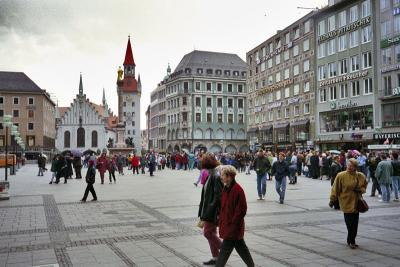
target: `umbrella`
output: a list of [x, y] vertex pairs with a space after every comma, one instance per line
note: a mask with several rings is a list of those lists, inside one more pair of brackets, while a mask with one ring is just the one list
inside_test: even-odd
[[181, 150], [183, 151], [188, 154], [189, 154], [189, 153], [188, 149], [184, 148]]
[[341, 152], [337, 150], [330, 150], [328, 151], [332, 154], [340, 154]]
[[42, 153], [42, 157], [46, 158], [47, 160], [47, 155], [43, 154]]
[[78, 150], [72, 150], [71, 153], [74, 157], [81, 157], [82, 155], [82, 153]]

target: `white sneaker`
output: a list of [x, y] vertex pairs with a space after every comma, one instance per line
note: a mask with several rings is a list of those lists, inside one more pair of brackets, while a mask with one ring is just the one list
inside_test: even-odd
[[380, 193], [378, 196], [381, 200], [382, 196]]
[[383, 200], [381, 199], [377, 200], [380, 202], [383, 202]]
[[262, 197], [258, 197], [257, 201], [258, 200], [262, 200]]
[[263, 200], [265, 200], [265, 196], [263, 194], [262, 199]]

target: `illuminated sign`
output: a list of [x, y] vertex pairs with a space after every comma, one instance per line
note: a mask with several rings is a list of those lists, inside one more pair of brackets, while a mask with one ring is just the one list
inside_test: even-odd
[[344, 34], [348, 32], [353, 31], [363, 26], [367, 25], [371, 23], [371, 17], [369, 16], [370, 17], [363, 18], [359, 20], [348, 25], [342, 27], [337, 30], [332, 31], [327, 33], [320, 36], [319, 35], [318, 41], [319, 43], [322, 42], [332, 39], [336, 37]]

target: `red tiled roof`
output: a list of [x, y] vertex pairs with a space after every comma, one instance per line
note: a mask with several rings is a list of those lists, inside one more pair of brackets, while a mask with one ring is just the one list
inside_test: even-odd
[[132, 51], [130, 40], [130, 39], [129, 37], [127, 46], [126, 50], [125, 59], [123, 65], [135, 65], [135, 64]]

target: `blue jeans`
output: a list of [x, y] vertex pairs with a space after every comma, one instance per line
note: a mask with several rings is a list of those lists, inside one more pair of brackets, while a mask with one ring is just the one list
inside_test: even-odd
[[400, 176], [392, 176], [392, 186], [394, 193], [394, 195], [395, 199], [399, 199], [399, 194], [400, 180]]
[[382, 193], [382, 200], [385, 202], [389, 202], [390, 200], [390, 193], [391, 195], [390, 188], [390, 184], [380, 184], [381, 189]]
[[260, 197], [265, 196], [266, 192], [266, 179], [267, 173], [261, 175], [257, 174], [257, 186], [258, 196]]
[[275, 178], [275, 185], [276, 191], [278, 194], [281, 200], [283, 201], [285, 197], [286, 185], [286, 176], [279, 180]]

